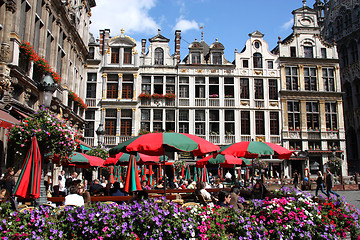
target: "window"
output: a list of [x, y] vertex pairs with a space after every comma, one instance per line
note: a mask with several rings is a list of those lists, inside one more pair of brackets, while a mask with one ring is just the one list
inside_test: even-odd
[[122, 109], [121, 112], [121, 117], [120, 134], [123, 136], [131, 136], [132, 128], [132, 109]]
[[248, 60], [242, 60], [243, 66], [243, 68], [248, 68], [249, 64], [248, 65]]
[[87, 137], [94, 137], [94, 131], [95, 133], [94, 125], [94, 121], [87, 121], [85, 127], [84, 136]]
[[180, 122], [179, 125], [179, 133], [189, 133], [189, 123], [184, 123]]
[[193, 52], [191, 53], [192, 59], [191, 57], [192, 61], [191, 59], [191, 64], [199, 64], [201, 63], [200, 56], [201, 56], [200, 52]]
[[264, 116], [264, 112], [262, 111], [256, 111], [255, 113], [255, 117], [256, 133], [258, 135], [265, 135]]
[[348, 55], [347, 48], [344, 46], [343, 45], [340, 49], [342, 50], [340, 50], [341, 62], [342, 63], [341, 67], [345, 67], [348, 66], [349, 62], [348, 61]]
[[203, 77], [195, 77], [195, 98], [205, 98], [205, 78]]
[[198, 135], [205, 135], [205, 110], [195, 110], [195, 134]]
[[304, 46], [304, 57], [307, 58], [313, 58], [313, 46]]
[[179, 121], [189, 121], [189, 111], [187, 110], [179, 110]]
[[225, 83], [224, 88], [225, 98], [234, 98], [234, 78], [226, 78], [228, 77], [224, 78], [224, 85]]
[[358, 62], [359, 58], [358, 57], [358, 50], [357, 43], [353, 40], [350, 44], [350, 51], [352, 63], [354, 63]]
[[334, 68], [322, 68], [323, 77], [324, 85], [324, 90], [327, 91], [335, 91], [334, 71]]
[[319, 128], [319, 113], [318, 102], [308, 102], [306, 103], [307, 119], [307, 126], [308, 130], [318, 130]]
[[132, 60], [132, 49], [130, 48], [124, 48], [124, 56], [123, 63], [126, 64], [131, 64]]
[[296, 57], [296, 47], [290, 47], [290, 57]]
[[21, 5], [20, 15], [19, 28], [19, 35], [21, 40], [24, 41], [25, 39], [26, 26], [27, 18], [27, 14], [30, 9], [31, 9], [27, 1], [23, 0], [21, 1]]
[[96, 83], [91, 83], [91, 82], [89, 83], [88, 81], [87, 85], [86, 98], [96, 98]]
[[269, 79], [269, 99], [273, 100], [277, 100], [278, 99], [278, 95], [277, 80], [275, 79]]
[[339, 16], [338, 18], [337, 16], [336, 23], [336, 29], [338, 34], [340, 34], [343, 30], [343, 20], [341, 16]]
[[337, 111], [336, 102], [331, 103], [327, 102], [326, 104], [325, 102], [325, 108], [326, 122], [326, 126], [327, 130], [337, 130], [338, 126], [337, 125]]
[[267, 61], [268, 65], [268, 69], [273, 69], [273, 61]]
[[111, 50], [111, 63], [119, 63], [119, 48], [112, 47]]
[[153, 121], [154, 119], [153, 126], [153, 131], [161, 132], [163, 129], [163, 110], [154, 109], [153, 112]]
[[87, 58], [91, 59], [94, 59], [95, 51], [94, 47], [89, 47], [89, 57]]
[[111, 135], [115, 136], [116, 135], [116, 131], [117, 111], [116, 109], [106, 109], [105, 114], [105, 129], [106, 135]]
[[264, 99], [263, 84], [263, 79], [256, 79], [254, 80], [255, 88], [255, 99]]
[[154, 93], [163, 94], [163, 76], [155, 76], [154, 79]]
[[150, 110], [148, 109], [142, 109], [141, 112], [141, 130], [146, 131], [150, 131]]
[[209, 110], [209, 121], [219, 121], [219, 110]]
[[326, 48], [321, 48], [321, 57], [323, 58], [327, 58], [327, 53]]
[[[34, 31], [33, 42], [34, 43], [33, 47], [36, 52], [39, 52], [40, 36], [41, 29], [43, 26], [43, 24], [41, 20], [38, 16], [39, 15], [35, 15], [35, 23], [33, 33]], [[39, 1], [38, 0], [38, 4], [40, 3], [40, 5], [42, 1]]]
[[97, 73], [87, 73], [87, 81], [90, 82], [88, 81], [95, 82], [97, 81]]
[[296, 67], [285, 67], [286, 79], [286, 89], [289, 90], [298, 90], [298, 68]]
[[174, 93], [175, 95], [175, 77], [173, 76], [167, 76], [166, 79], [166, 93]]
[[244, 135], [250, 135], [250, 112], [248, 111], [242, 111], [241, 114], [241, 134]]
[[234, 110], [225, 110], [225, 122], [224, 120], [225, 135], [234, 135], [235, 133], [235, 117]]
[[166, 126], [165, 130], [168, 131], [175, 131], [175, 110], [166, 110], [166, 123], [165, 121]]
[[217, 65], [221, 65], [222, 63], [222, 54], [219, 52], [214, 52], [216, 53], [212, 53], [213, 60], [213, 64]]
[[300, 129], [300, 113], [299, 102], [297, 101], [288, 101], [287, 104], [288, 110], [287, 108], [288, 116], [288, 124], [289, 130], [295, 130]]
[[164, 63], [164, 53], [162, 48], [159, 47], [155, 49], [155, 65], [163, 65]]
[[254, 53], [253, 58], [253, 62], [254, 68], [262, 68], [262, 57], [261, 53]]
[[187, 77], [180, 77], [179, 82], [179, 98], [189, 98], [189, 78]]
[[124, 74], [123, 78], [122, 89], [122, 98], [125, 99], [132, 99], [133, 97], [133, 75], [128, 74]]
[[107, 98], [111, 98], [113, 99], [118, 97], [118, 84], [116, 83], [108, 83], [107, 86]]
[[270, 112], [270, 134], [273, 135], [279, 135], [279, 112]]
[[151, 93], [151, 77], [149, 76], [142, 76], [142, 83], [141, 87], [142, 85], [141, 92], [144, 93]]
[[209, 97], [214, 98], [219, 98], [219, 78], [217, 77], [210, 77], [209, 80]]
[[247, 78], [241, 78], [240, 81], [240, 86], [241, 90], [240, 97], [244, 99], [249, 99], [249, 79]]
[[304, 74], [305, 86], [305, 90], [312, 91], [316, 91], [317, 89], [316, 71], [316, 67], [304, 67]]
[[256, 49], [260, 48], [260, 42], [256, 41], [254, 42], [254, 46]]
[[219, 110], [209, 110], [209, 127], [210, 135], [218, 135], [219, 133], [219, 122], [220, 118], [219, 117]]
[[179, 113], [179, 132], [182, 133], [188, 133], [189, 131], [189, 110], [180, 110]]

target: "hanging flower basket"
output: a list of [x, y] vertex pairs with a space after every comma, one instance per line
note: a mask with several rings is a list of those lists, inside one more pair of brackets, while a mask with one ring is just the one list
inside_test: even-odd
[[172, 93], [166, 93], [164, 96], [165, 100], [166, 99], [172, 100], [176, 98], [176, 95], [175, 94], [171, 92]]
[[150, 99], [151, 98], [151, 94], [149, 93], [141, 93], [138, 97], [138, 98], [143, 99]]
[[152, 93], [152, 98], [156, 99], [160, 99], [164, 98], [164, 95], [162, 94], [154, 93], [153, 95]]

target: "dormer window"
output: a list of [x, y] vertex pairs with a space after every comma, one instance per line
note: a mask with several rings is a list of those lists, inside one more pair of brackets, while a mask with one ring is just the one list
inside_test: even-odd
[[262, 54], [260, 53], [254, 53], [253, 58], [253, 60], [254, 68], [262, 68]]
[[119, 63], [119, 48], [112, 47], [111, 50], [111, 63]]
[[124, 56], [123, 63], [126, 64], [131, 64], [132, 54], [132, 49], [130, 48], [124, 48]]
[[216, 53], [212, 53], [213, 60], [213, 64], [217, 65], [221, 65], [222, 63], [222, 56], [220, 52], [214, 52]]
[[155, 49], [155, 65], [163, 65], [164, 63], [164, 53], [162, 48], [159, 47]]
[[95, 50], [94, 52], [94, 47], [89, 47], [89, 59], [94, 59], [94, 54]]
[[312, 46], [306, 45], [308, 46], [304, 46], [304, 57], [307, 58], [313, 58], [313, 46], [311, 45]]
[[201, 63], [200, 58], [201, 55], [200, 52], [194, 52], [192, 53], [191, 54], [192, 58], [191, 59], [191, 63], [194, 64], [199, 64]]

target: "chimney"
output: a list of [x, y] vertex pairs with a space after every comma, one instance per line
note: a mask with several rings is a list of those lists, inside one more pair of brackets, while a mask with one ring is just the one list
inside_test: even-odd
[[180, 61], [180, 46], [181, 34], [181, 30], [176, 30], [175, 33], [175, 56], [177, 60], [177, 63], [181, 62]]
[[142, 39], [141, 42], [142, 45], [141, 52], [142, 55], [145, 55], [146, 45], [146, 39]]
[[103, 54], [104, 38], [104, 30], [100, 30], [99, 33], [100, 31], [100, 54]]
[[98, 31], [100, 32], [100, 54], [105, 54], [107, 49], [107, 47], [106, 46], [110, 36], [110, 29], [104, 29], [106, 30], [102, 30]]

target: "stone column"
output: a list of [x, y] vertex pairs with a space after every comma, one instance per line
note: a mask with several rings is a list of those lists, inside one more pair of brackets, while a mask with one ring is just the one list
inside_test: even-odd
[[120, 100], [122, 98], [122, 94], [120, 93], [122, 93], [122, 89], [123, 75], [124, 74], [120, 73], [118, 75], [118, 98], [116, 99]]
[[116, 130], [116, 136], [120, 136], [121, 134], [120, 128], [121, 124], [121, 108], [117, 108], [117, 115]]
[[102, 98], [103, 100], [106, 99], [106, 91], [107, 77], [107, 73], [103, 73], [102, 76], [103, 80], [102, 89]]
[[135, 101], [137, 100], [137, 96], [136, 92], [137, 94], [136, 88], [137, 90], [137, 79], [138, 75], [139, 74], [135, 73], [133, 75], [133, 100]]
[[136, 123], [135, 119], [136, 121], [135, 117], [136, 119], [136, 113], [135, 115], [136, 111], [136, 108], [132, 108], [132, 125], [131, 125], [132, 127], [131, 132], [131, 136], [135, 136], [136, 134], [135, 132], [136, 128], [135, 123]]
[[317, 66], [317, 75], [318, 87], [318, 91], [324, 91], [324, 84], [322, 70], [322, 66]]
[[298, 74], [299, 86], [299, 90], [304, 90], [305, 88], [304, 72], [304, 66], [302, 65], [298, 65]]

